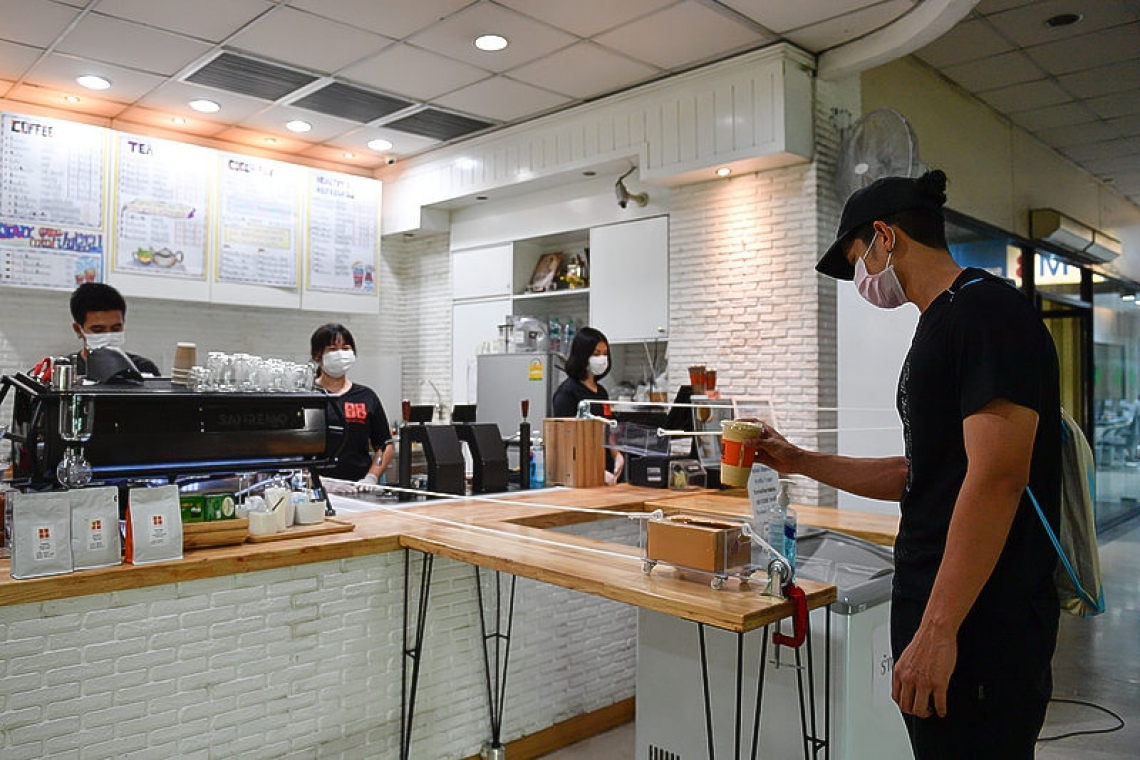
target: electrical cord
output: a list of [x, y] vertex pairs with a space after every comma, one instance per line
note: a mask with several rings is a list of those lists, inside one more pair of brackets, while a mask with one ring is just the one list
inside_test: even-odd
[[1117, 725], [1108, 728], [1073, 731], [1050, 736], [1044, 736], [1037, 739], [1037, 743], [1053, 741], [1079, 736], [1111, 733], [1122, 729], [1125, 725], [1125, 721], [1120, 715], [1105, 707], [1087, 701], [1071, 699], [1051, 698], [1051, 702], [1063, 704], [1069, 704], [1092, 708], [1110, 716], [1117, 721]]

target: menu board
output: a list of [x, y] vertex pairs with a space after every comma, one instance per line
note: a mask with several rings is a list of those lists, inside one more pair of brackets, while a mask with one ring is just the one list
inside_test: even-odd
[[369, 294], [375, 294], [378, 242], [378, 217], [381, 183], [371, 179], [313, 169], [309, 173], [308, 200], [308, 266], [307, 289], [312, 290]]
[[15, 286], [70, 290], [80, 283], [102, 281], [104, 242], [105, 129], [42, 117], [3, 114], [0, 131], [0, 284]]
[[120, 134], [118, 138], [115, 178], [115, 270], [143, 275], [205, 279], [210, 183], [214, 152], [200, 147], [154, 138]]
[[297, 245], [300, 214], [300, 195], [304, 185], [304, 170], [297, 166], [269, 160], [234, 154], [222, 153], [218, 184], [219, 202], [218, 281], [293, 288], [298, 287]]

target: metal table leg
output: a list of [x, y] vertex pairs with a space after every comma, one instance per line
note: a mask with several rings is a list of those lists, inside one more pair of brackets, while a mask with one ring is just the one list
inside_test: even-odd
[[[825, 663], [823, 696], [824, 704], [824, 718], [821, 726], [817, 721], [817, 701], [812, 634], [809, 626], [806, 639], [807, 661], [805, 669], [801, 655], [802, 647], [795, 650], [795, 661], [801, 730], [805, 760], [816, 760], [823, 751], [825, 760], [830, 758], [830, 735], [831, 625], [830, 612], [824, 608], [823, 613], [826, 617]], [[769, 626], [762, 628], [749, 757], [754, 760], [758, 757], [769, 630]], [[701, 673], [704, 699], [706, 740], [709, 760], [716, 760], [714, 735], [713, 715], [704, 624], [698, 622]], [[734, 720], [735, 737], [733, 758], [740, 760], [742, 751], [743, 680], [744, 660], [744, 633], [736, 633], [735, 715]], [[807, 687], [803, 684], [806, 670]]]
[[483, 646], [484, 663], [491, 730], [491, 741], [484, 747], [486, 757], [497, 757], [502, 749], [501, 736], [510, 648], [513, 625], [513, 614], [517, 576], [510, 575], [505, 621], [503, 615], [502, 572], [493, 571], [495, 587], [493, 604], [494, 630], [489, 633], [487, 618], [490, 612], [486, 610], [480, 568], [474, 566]]
[[[404, 554], [403, 645], [401, 681], [401, 711], [400, 760], [409, 760], [411, 737], [424, 640], [424, 634], [430, 589], [434, 555], [427, 553], [419, 553], [422, 558], [421, 574], [418, 592], [418, 605], [415, 611], [415, 626], [411, 644], [409, 646], [409, 622], [411, 618], [409, 611], [411, 592], [411, 550], [405, 549]], [[408, 665], [409, 659], [413, 663], [409, 680]]]

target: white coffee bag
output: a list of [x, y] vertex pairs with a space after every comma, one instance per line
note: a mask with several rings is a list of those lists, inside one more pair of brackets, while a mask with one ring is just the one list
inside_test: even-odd
[[129, 490], [129, 498], [126, 541], [126, 562], [137, 565], [181, 559], [183, 543], [181, 512], [178, 488], [174, 484], [150, 488], [137, 488]]
[[74, 569], [79, 570], [111, 566], [122, 564], [119, 525], [118, 489], [113, 487], [75, 489], [69, 492], [71, 499], [71, 540]]
[[11, 574], [13, 578], [22, 579], [69, 573], [73, 570], [70, 534], [70, 493], [65, 491], [44, 493], [23, 493], [11, 490], [7, 495], [12, 502], [13, 536]]

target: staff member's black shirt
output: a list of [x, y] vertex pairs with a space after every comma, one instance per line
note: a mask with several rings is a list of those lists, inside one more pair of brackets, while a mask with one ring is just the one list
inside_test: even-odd
[[[593, 391], [588, 388], [580, 381], [573, 378], [566, 378], [556, 390], [553, 399], [553, 413], [555, 417], [577, 417], [579, 403], [583, 400], [608, 400], [608, 393], [603, 385], [597, 383], [597, 391]], [[595, 416], [608, 416], [608, 405], [592, 404], [589, 411]]]
[[375, 458], [369, 451], [369, 442], [374, 450], [379, 451], [389, 444], [392, 439], [388, 421], [380, 400], [373, 390], [364, 385], [353, 383], [347, 392], [339, 396], [330, 397], [328, 404], [329, 426], [343, 427], [343, 433], [334, 437], [329, 446], [336, 459], [335, 464], [320, 470], [320, 474], [344, 480], [355, 481], [365, 477]]
[[[1055, 530], [1059, 521], [1061, 434], [1058, 363], [1053, 339], [1030, 302], [1006, 282], [977, 268], [964, 270], [950, 289], [937, 297], [920, 317], [899, 383], [897, 405], [902, 420], [909, 473], [901, 507], [901, 522], [895, 549], [894, 596], [904, 636], [895, 631], [896, 658], [916, 630], [945, 550], [948, 528], [968, 464], [963, 437], [963, 421], [997, 398], [1037, 411], [1039, 417], [1031, 462], [1030, 486]], [[1052, 578], [1057, 556], [1028, 497], [1024, 493], [1005, 545], [992, 574], [959, 631], [959, 670], [1011, 669], [1029, 674], [1049, 665], [1057, 630], [1058, 604]]]

